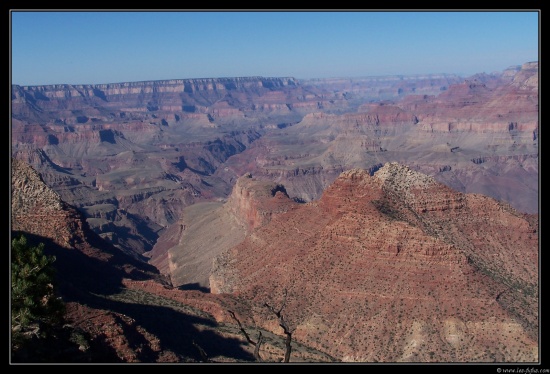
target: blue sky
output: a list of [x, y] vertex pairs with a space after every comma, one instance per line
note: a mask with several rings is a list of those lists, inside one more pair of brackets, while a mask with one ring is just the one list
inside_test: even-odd
[[26, 85], [67, 84], [91, 84], [170, 79], [258, 76], [272, 77], [289, 76], [297, 78], [353, 77], [401, 74], [454, 73], [466, 76], [478, 73], [500, 71], [510, 66], [539, 59], [539, 11], [386, 11], [299, 11], [261, 11], [253, 12], [233, 11], [207, 12], [189, 11], [148, 12], [140, 11], [72, 11], [58, 12], [44, 11], [32, 12], [14, 9], [11, 13], [11, 76], [13, 84]]

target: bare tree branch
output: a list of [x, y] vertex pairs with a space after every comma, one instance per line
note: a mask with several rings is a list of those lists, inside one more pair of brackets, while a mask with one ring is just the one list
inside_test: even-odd
[[234, 320], [235, 320], [246, 339], [249, 343], [255, 346], [254, 355], [255, 359], [259, 362], [263, 361], [259, 353], [260, 347], [263, 341], [263, 338], [260, 330], [258, 340], [257, 342], [252, 341], [250, 337], [246, 331], [243, 327], [240, 321], [236, 316], [234, 312], [230, 310], [228, 310], [228, 312]]
[[292, 346], [291, 348], [291, 336], [292, 334], [285, 331], [286, 336], [285, 343], [286, 348], [284, 360], [285, 364], [289, 362]]
[[[266, 302], [264, 304], [271, 312], [275, 314], [279, 321], [279, 325], [283, 330], [284, 334], [286, 335], [285, 342], [285, 346], [286, 348], [283, 362], [288, 363], [290, 359], [292, 348], [291, 344], [292, 340], [292, 334], [295, 329], [290, 328], [282, 313], [282, 312], [286, 305], [287, 297], [287, 290], [283, 289], [283, 302], [278, 310]], [[263, 338], [261, 331], [259, 333], [257, 342], [254, 342], [250, 337], [233, 311], [227, 310], [228, 312], [238, 325], [241, 332], [249, 343], [255, 346], [254, 356], [257, 361], [262, 362], [262, 360], [259, 353]]]
[[264, 361], [262, 360], [260, 355], [259, 352], [261, 344], [263, 341], [263, 337], [261, 332], [260, 330], [258, 337], [258, 341], [256, 345], [255, 346], [254, 355], [255, 359], [259, 362], [260, 362]]
[[279, 325], [283, 330], [286, 336], [285, 343], [286, 348], [284, 360], [285, 363], [289, 362], [292, 347], [291, 346], [292, 334], [296, 328], [290, 329], [287, 322], [284, 318], [282, 311], [286, 304], [287, 291], [288, 290], [284, 289], [284, 293], [282, 306], [277, 310], [266, 302], [264, 305], [279, 318]]
[[210, 361], [205, 351], [193, 340], [192, 343], [198, 350], [201, 357], [204, 363], [205, 362], [210, 362]]
[[256, 342], [252, 341], [248, 334], [243, 327], [240, 321], [236, 316], [234, 312], [230, 310], [228, 310], [228, 311], [232, 317], [237, 323], [240, 329], [240, 330], [243, 334], [248, 342], [256, 346]]

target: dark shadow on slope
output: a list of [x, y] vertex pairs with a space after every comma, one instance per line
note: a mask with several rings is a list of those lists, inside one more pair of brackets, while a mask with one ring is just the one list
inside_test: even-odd
[[115, 134], [116, 136], [117, 134], [113, 130], [109, 129], [105, 130], [99, 130], [99, 137], [101, 142], [104, 142], [112, 144], [116, 144]]
[[179, 290], [194, 290], [199, 291], [205, 293], [210, 293], [210, 289], [211, 288], [202, 286], [198, 283], [187, 283], [189, 284], [185, 284], [178, 287]]
[[[62, 167], [58, 165], [50, 159], [50, 157], [41, 149], [39, 149], [34, 152], [38, 155], [38, 157], [44, 159], [43, 164], [48, 165], [51, 169], [55, 171], [63, 174], [73, 176], [71, 175], [75, 175], [67, 169]], [[52, 138], [58, 139], [54, 137], [50, 138], [53, 135], [49, 135], [49, 139], [51, 145], [55, 143], [55, 140]]]
[[[12, 232], [12, 237], [16, 239], [21, 234], [25, 235], [30, 246], [45, 243], [44, 252], [48, 255], [54, 255], [58, 290], [65, 302], [75, 302], [96, 309], [111, 311], [130, 317], [135, 321], [131, 325], [121, 319], [116, 323], [123, 329], [125, 338], [138, 355], [139, 361], [153, 363], [159, 359], [159, 353], [150, 349], [148, 340], [137, 327], [141, 327], [158, 338], [161, 345], [161, 351], [170, 350], [183, 360], [201, 361], [202, 357], [195, 344], [201, 347], [209, 357], [222, 356], [238, 361], [254, 361], [254, 357], [242, 347], [243, 342], [238, 339], [224, 337], [214, 331], [219, 326], [215, 320], [207, 317], [196, 316], [180, 310], [188, 307], [179, 302], [143, 291], [126, 290], [122, 283], [123, 278], [137, 280], [161, 278], [158, 273], [150, 272], [148, 268], [155, 268], [147, 264], [137, 267], [122, 261], [126, 256], [120, 252], [107, 259], [95, 258], [77, 249], [67, 249], [56, 244], [50, 239], [28, 233]], [[107, 362], [117, 362], [117, 357], [99, 335], [94, 342], [94, 352], [103, 352], [95, 357], [100, 357]], [[86, 248], [89, 252], [98, 250]], [[124, 297], [121, 301], [112, 299]]]
[[[89, 228], [88, 224], [84, 219], [83, 228], [86, 234], [86, 241], [93, 247], [103, 252], [107, 252], [113, 256], [109, 263], [122, 266], [129, 264], [144, 272], [153, 273], [158, 273], [158, 269], [152, 265], [148, 264], [146, 259], [140, 255], [139, 257], [129, 255], [113, 245], [98, 234]], [[138, 226], [139, 229], [143, 229], [145, 232], [145, 223], [140, 223]], [[154, 239], [156, 242], [158, 235]]]
[[138, 359], [143, 362], [156, 362], [159, 358], [158, 353], [146, 348], [148, 341], [135, 327], [140, 325], [148, 332], [154, 335], [159, 339], [161, 346], [160, 352], [170, 350], [183, 359], [190, 358], [198, 362], [203, 360], [195, 344], [201, 347], [209, 357], [221, 356], [238, 361], [251, 362], [255, 361], [252, 354], [243, 349], [241, 339], [224, 337], [212, 330], [218, 327], [217, 323], [212, 319], [196, 316], [165, 306], [143, 304], [110, 300], [99, 297], [87, 300], [89, 307], [108, 310], [126, 315], [135, 321], [135, 325], [128, 325], [123, 320], [118, 321], [130, 346], [137, 351], [141, 347]]
[[[105, 335], [101, 335], [94, 338], [88, 333], [80, 329], [67, 324], [61, 326], [54, 326], [49, 335], [44, 337], [32, 336], [25, 342], [23, 347], [19, 347], [11, 352], [11, 362], [29, 364], [48, 363], [52, 364], [61, 363], [123, 363], [122, 359], [118, 355], [116, 350], [107, 343], [107, 339]], [[82, 350], [79, 343], [86, 341], [89, 345], [88, 349]]]
[[131, 214], [127, 215], [128, 220], [133, 223], [134, 227], [121, 226], [114, 223], [107, 226], [108, 227], [105, 231], [111, 233], [113, 242], [121, 247], [121, 251], [127, 255], [141, 262], [147, 262], [148, 259], [136, 251], [132, 249], [132, 241], [143, 244], [143, 252], [147, 252], [153, 249], [154, 245], [158, 239], [158, 231], [153, 230], [141, 217]]
[[56, 269], [60, 292], [67, 301], [76, 301], [80, 302], [82, 298], [86, 298], [89, 293], [108, 295], [116, 293], [122, 288], [122, 278], [137, 280], [160, 279], [159, 271], [151, 265], [142, 263], [122, 253], [105, 241], [95, 248], [86, 248], [87, 254], [77, 248], [69, 249], [59, 246], [50, 239], [25, 232], [12, 232], [12, 238], [18, 237], [21, 233], [27, 238], [29, 245], [35, 246], [41, 243], [45, 243], [44, 252], [48, 255], [53, 255], [57, 258], [54, 264]]

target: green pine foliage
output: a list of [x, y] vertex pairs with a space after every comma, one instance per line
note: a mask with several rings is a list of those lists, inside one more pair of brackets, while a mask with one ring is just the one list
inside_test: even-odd
[[11, 318], [12, 340], [16, 345], [21, 343], [30, 336], [45, 337], [52, 328], [63, 322], [64, 304], [61, 299], [56, 296], [55, 283], [55, 269], [53, 265], [55, 257], [44, 254], [44, 243], [34, 246], [29, 245], [25, 237], [21, 236], [12, 240], [11, 255]]

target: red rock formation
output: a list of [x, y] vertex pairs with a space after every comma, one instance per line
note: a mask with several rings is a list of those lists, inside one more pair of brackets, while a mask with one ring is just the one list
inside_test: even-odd
[[229, 209], [248, 232], [264, 225], [270, 221], [272, 217], [296, 207], [297, 204], [289, 198], [284, 187], [275, 183], [256, 180], [252, 175], [247, 173], [236, 181], [232, 193], [228, 199], [226, 204]]
[[[49, 358], [51, 363], [109, 363], [166, 363], [199, 362], [204, 359], [199, 353], [197, 346], [205, 350], [209, 359], [215, 362], [254, 362], [252, 345], [247, 344], [228, 311], [232, 310], [251, 333], [256, 333], [248, 304], [231, 295], [216, 295], [193, 291], [183, 291], [173, 287], [156, 269], [123, 253], [90, 231], [82, 215], [75, 209], [61, 199], [58, 194], [45, 185], [38, 173], [22, 161], [12, 159], [12, 234], [25, 234], [32, 243], [39, 242], [45, 243], [45, 252], [57, 257], [54, 263], [58, 277], [56, 287], [66, 306], [64, 331], [71, 330], [74, 340], [62, 343], [60, 335], [53, 350], [69, 347], [75, 351]], [[331, 362], [332, 358], [322, 353], [294, 345], [293, 361]], [[263, 345], [262, 358], [275, 362], [283, 353], [277, 346], [279, 337], [264, 331], [267, 338]], [[34, 362], [35, 356], [28, 359]], [[58, 357], [64, 360], [57, 362]]]
[[289, 198], [283, 186], [275, 183], [256, 180], [251, 174], [246, 174], [236, 181], [230, 196], [225, 204], [218, 202], [201, 203], [190, 206], [183, 211], [180, 220], [175, 224], [171, 225], [147, 255], [150, 257], [149, 263], [153, 264], [164, 274], [169, 276], [174, 286], [210, 288], [209, 279], [212, 261], [217, 255], [241, 242], [247, 234], [271, 221], [274, 217], [297, 207], [298, 204]]
[[[236, 295], [260, 305], [266, 302], [279, 306], [285, 301], [283, 290], [288, 290], [284, 314], [295, 330], [293, 337], [345, 361], [423, 362], [430, 361], [458, 362], [537, 362], [538, 358], [538, 260], [537, 223], [504, 204], [483, 196], [458, 193], [438, 183], [432, 178], [397, 164], [387, 164], [371, 176], [366, 171], [358, 169], [344, 172], [324, 193], [319, 201], [306, 204], [273, 218], [269, 223], [256, 229], [242, 243], [227, 251], [215, 260], [210, 286], [213, 293]], [[274, 331], [278, 328], [276, 321], [268, 315], [257, 312], [254, 317], [257, 324]]]

